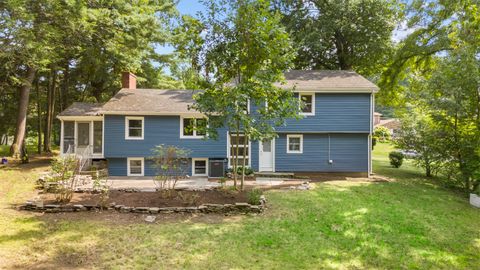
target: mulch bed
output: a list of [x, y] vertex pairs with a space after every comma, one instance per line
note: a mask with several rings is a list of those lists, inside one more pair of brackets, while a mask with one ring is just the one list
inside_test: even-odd
[[[234, 204], [240, 202], [248, 202], [247, 197], [247, 191], [240, 191], [236, 192], [227, 190], [215, 189], [214, 190], [196, 191], [172, 191], [171, 196], [165, 196], [158, 192], [134, 192], [130, 193], [121, 191], [111, 191], [109, 194], [108, 204], [112, 203], [140, 207], [179, 207], [198, 206], [204, 204]], [[83, 205], [97, 205], [100, 201], [100, 194], [82, 193], [74, 193], [72, 199], [68, 205], [82, 204]], [[44, 202], [44, 204], [55, 204], [55, 194], [47, 193], [41, 195], [41, 198]]]

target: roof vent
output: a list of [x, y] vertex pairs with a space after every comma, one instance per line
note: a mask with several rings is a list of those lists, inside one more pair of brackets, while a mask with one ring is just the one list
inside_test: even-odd
[[122, 72], [122, 88], [132, 89], [136, 89], [136, 77], [133, 73], [127, 72]]

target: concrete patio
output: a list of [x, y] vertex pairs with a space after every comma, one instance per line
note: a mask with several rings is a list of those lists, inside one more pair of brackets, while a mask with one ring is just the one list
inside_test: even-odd
[[[152, 192], [156, 190], [157, 186], [153, 180], [153, 177], [125, 177], [113, 176], [107, 178], [107, 183], [111, 190], [124, 190], [133, 189], [146, 192], [150, 191]], [[222, 186], [216, 179], [209, 179], [205, 177], [194, 177], [186, 179], [180, 180], [176, 183], [175, 189], [191, 189], [195, 190], [202, 189], [209, 189]], [[266, 187], [277, 186], [287, 184], [303, 183], [297, 179], [285, 179], [262, 177], [257, 177], [256, 180], [251, 180], [245, 181], [245, 186], [251, 186]], [[84, 183], [76, 187], [79, 189], [83, 189], [88, 190], [93, 188], [93, 181], [85, 181]], [[229, 180], [224, 184], [228, 186], [233, 186], [233, 180]]]

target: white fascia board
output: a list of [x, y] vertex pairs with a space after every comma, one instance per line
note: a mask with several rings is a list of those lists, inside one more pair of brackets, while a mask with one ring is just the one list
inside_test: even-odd
[[99, 121], [103, 120], [103, 116], [57, 116], [57, 119], [64, 121]]

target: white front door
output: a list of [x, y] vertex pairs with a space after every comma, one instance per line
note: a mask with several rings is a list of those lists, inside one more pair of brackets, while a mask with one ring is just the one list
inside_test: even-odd
[[259, 148], [259, 171], [270, 171], [270, 172], [274, 171], [274, 140], [268, 140], [260, 142]]

